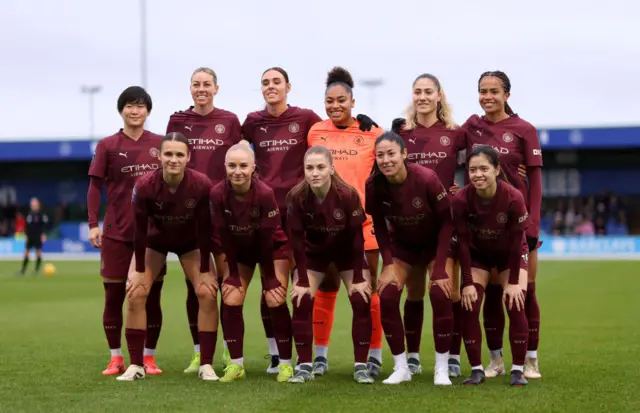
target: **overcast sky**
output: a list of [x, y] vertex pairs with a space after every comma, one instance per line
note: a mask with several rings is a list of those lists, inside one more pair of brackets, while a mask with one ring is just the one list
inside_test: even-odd
[[[349, 68], [356, 81], [372, 78], [384, 78], [384, 85], [375, 91], [375, 106], [369, 89], [355, 85], [356, 113], [368, 113], [386, 128], [410, 101], [411, 83], [418, 74], [429, 71], [439, 77], [447, 93], [458, 122], [479, 111], [476, 86], [480, 72], [497, 68], [506, 72], [512, 80], [511, 106], [524, 118], [539, 126], [640, 125], [640, 1], [634, 0], [509, 0], [396, 0], [390, 1], [368, 0], [230, 0], [224, 1], [148, 0], [148, 89], [155, 103], [147, 128], [163, 133], [170, 113], [190, 106], [189, 75], [197, 66], [210, 66], [218, 73], [220, 88], [215, 105], [236, 113], [242, 122], [247, 113], [263, 106], [259, 85], [261, 73], [267, 66], [283, 66], [289, 73], [292, 85], [289, 104], [310, 108], [325, 118], [323, 99], [325, 74], [334, 64]], [[34, 0], [3, 2], [0, 18], [0, 119], [0, 138], [89, 137], [89, 99], [79, 91], [82, 84], [99, 84], [104, 89], [95, 97], [95, 127], [97, 137], [109, 135], [122, 126], [116, 107], [117, 96], [127, 86], [140, 84], [140, 12], [137, 0]]]

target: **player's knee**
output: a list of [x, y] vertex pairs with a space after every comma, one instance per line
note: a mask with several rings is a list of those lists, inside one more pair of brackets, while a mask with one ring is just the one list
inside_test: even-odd
[[451, 302], [454, 303], [461, 301], [461, 296], [459, 291], [457, 290], [451, 292]]
[[318, 289], [323, 292], [330, 293], [334, 293], [339, 291], [340, 287], [340, 279], [336, 277], [325, 277], [325, 279], [320, 285]]
[[148, 291], [143, 288], [138, 288], [128, 297], [127, 302], [127, 312], [140, 312], [146, 310], [146, 303], [148, 295]]
[[242, 306], [244, 303], [245, 295], [236, 289], [234, 289], [234, 290], [228, 293], [223, 299], [224, 304], [228, 306]]
[[217, 296], [215, 292], [208, 288], [201, 286], [200, 288], [196, 288], [195, 292], [200, 306], [204, 305], [208, 306], [212, 305], [215, 306], [217, 301]]
[[380, 295], [380, 301], [381, 311], [390, 310], [394, 309], [399, 307], [401, 295], [400, 291], [397, 289], [395, 285], [388, 285], [382, 292]]
[[419, 285], [407, 283], [406, 287], [407, 293], [407, 300], [412, 301], [416, 301], [421, 300], [425, 297], [426, 291], [426, 286], [424, 283], [420, 283]]
[[366, 301], [362, 295], [358, 292], [353, 292], [349, 297], [350, 302], [353, 312], [354, 317], [358, 318], [359, 317], [368, 317], [370, 320], [370, 300]]

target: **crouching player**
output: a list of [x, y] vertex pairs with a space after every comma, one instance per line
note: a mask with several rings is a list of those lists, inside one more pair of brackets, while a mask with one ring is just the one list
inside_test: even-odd
[[452, 291], [453, 259], [448, 257], [451, 236], [453, 232], [450, 200], [436, 173], [419, 165], [406, 163], [407, 153], [403, 139], [394, 132], [386, 132], [375, 141], [376, 162], [373, 173], [366, 182], [366, 210], [373, 218], [375, 233], [383, 259], [383, 268], [378, 284], [381, 303], [382, 323], [394, 360], [394, 372], [382, 383], [395, 384], [412, 380], [405, 350], [403, 321], [400, 312], [400, 300], [405, 282], [412, 280], [407, 285], [414, 297], [425, 297], [427, 269], [431, 276], [429, 294], [433, 310], [433, 335], [436, 346], [434, 385], [452, 385], [448, 373], [449, 349], [451, 345], [453, 322]]
[[145, 303], [154, 277], [163, 266], [168, 252], [173, 252], [178, 256], [186, 276], [191, 280], [199, 300], [198, 328], [201, 351], [199, 377], [203, 380], [218, 380], [212, 365], [217, 333], [218, 316], [216, 302], [217, 284], [209, 265], [211, 245], [211, 220], [209, 210], [209, 195], [212, 185], [210, 180], [203, 174], [186, 168], [190, 153], [187, 139], [180, 133], [170, 133], [161, 140], [160, 157], [162, 168], [145, 176], [136, 183], [132, 196], [135, 220], [135, 237], [134, 241], [135, 271], [127, 280], [127, 310], [125, 335], [130, 358], [130, 365], [123, 375], [116, 379], [123, 381], [132, 381], [146, 377], [142, 366], [146, 321]]
[[463, 382], [468, 385], [481, 384], [486, 379], [481, 360], [482, 333], [480, 328], [479, 315], [485, 289], [489, 281], [491, 268], [497, 268], [504, 291], [503, 296], [510, 321], [509, 333], [512, 355], [511, 386], [527, 385], [527, 381], [522, 374], [527, 350], [528, 325], [524, 307], [527, 287], [527, 263], [528, 249], [525, 233], [530, 221], [522, 194], [515, 188], [497, 177], [500, 173], [498, 153], [487, 144], [475, 147], [467, 160], [470, 183], [453, 196], [453, 209], [463, 280], [462, 298], [463, 312], [463, 340], [472, 369], [471, 376]]
[[279, 354], [279, 371], [277, 381], [286, 383], [293, 374], [291, 359], [292, 350], [291, 333], [291, 319], [286, 300], [289, 273], [290, 269], [287, 238], [280, 224], [281, 220], [273, 190], [252, 175], [255, 169], [255, 159], [253, 151], [247, 143], [240, 143], [231, 147], [226, 154], [225, 162], [227, 179], [212, 188], [210, 196], [215, 232], [221, 239], [221, 251], [214, 251], [217, 267], [224, 280], [222, 285], [224, 338], [229, 350], [231, 361], [226, 367], [221, 382], [229, 382], [244, 377], [243, 354], [244, 327], [243, 306], [248, 285], [251, 281], [256, 264], [260, 263], [263, 292], [270, 313]]
[[304, 159], [304, 169], [305, 179], [293, 188], [287, 196], [289, 237], [297, 267], [291, 294], [293, 305], [292, 329], [299, 361], [299, 369], [289, 381], [293, 383], [302, 383], [313, 379], [312, 355], [313, 335], [313, 311], [314, 297], [332, 262], [336, 266], [348, 292], [353, 311], [352, 330], [355, 363], [354, 378], [358, 383], [367, 384], [375, 382], [366, 365], [368, 355], [372, 325], [370, 308], [371, 282], [365, 255], [362, 227], [365, 218], [360, 199], [356, 190], [347, 184], [335, 173], [331, 152], [326, 147], [316, 146], [307, 150]]

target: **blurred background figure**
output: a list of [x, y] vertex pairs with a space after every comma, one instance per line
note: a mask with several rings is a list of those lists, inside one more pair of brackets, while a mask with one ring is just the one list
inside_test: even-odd
[[36, 254], [36, 262], [33, 274], [37, 275], [40, 269], [42, 258], [42, 249], [43, 245], [46, 241], [47, 235], [49, 228], [49, 217], [41, 211], [40, 201], [36, 197], [30, 199], [30, 210], [25, 220], [25, 243], [24, 256], [21, 269], [19, 274], [23, 276], [27, 269], [30, 259], [29, 255], [31, 250], [35, 248]]

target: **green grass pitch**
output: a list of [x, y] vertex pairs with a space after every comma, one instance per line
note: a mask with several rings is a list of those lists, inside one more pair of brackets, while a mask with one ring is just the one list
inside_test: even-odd
[[[640, 289], [640, 274], [638, 262], [542, 262], [537, 289], [542, 313], [540, 365], [544, 377], [524, 388], [509, 388], [508, 377], [489, 379], [485, 385], [472, 388], [457, 385], [447, 388], [435, 388], [432, 383], [433, 349], [429, 304], [426, 309], [421, 357], [425, 373], [409, 383], [397, 386], [357, 385], [352, 379], [351, 311], [343, 289], [340, 294], [329, 355], [330, 370], [328, 375], [304, 385], [276, 383], [275, 376], [266, 375], [266, 344], [259, 314], [258, 297], [259, 289], [255, 284], [250, 288], [244, 312], [246, 325], [245, 346], [246, 379], [229, 384], [200, 382], [195, 375], [182, 374], [193, 352], [185, 312], [185, 286], [177, 264], [171, 261], [163, 292], [164, 323], [156, 358], [165, 374], [134, 383], [122, 383], [99, 374], [108, 362], [109, 355], [101, 324], [103, 293], [97, 262], [56, 262], [56, 275], [19, 278], [14, 275], [19, 262], [0, 262], [0, 412], [111, 412], [134, 411], [306, 412], [377, 411], [460, 411], [513, 412], [517, 411], [564, 412], [572, 411], [621, 412], [640, 411], [640, 311], [636, 305]], [[383, 379], [391, 372], [392, 360], [385, 343]], [[221, 342], [219, 338], [215, 363], [216, 372], [221, 375]], [[463, 351], [464, 374], [468, 374], [469, 368]], [[511, 360], [506, 348], [505, 360]], [[485, 364], [489, 359], [485, 349]]]

